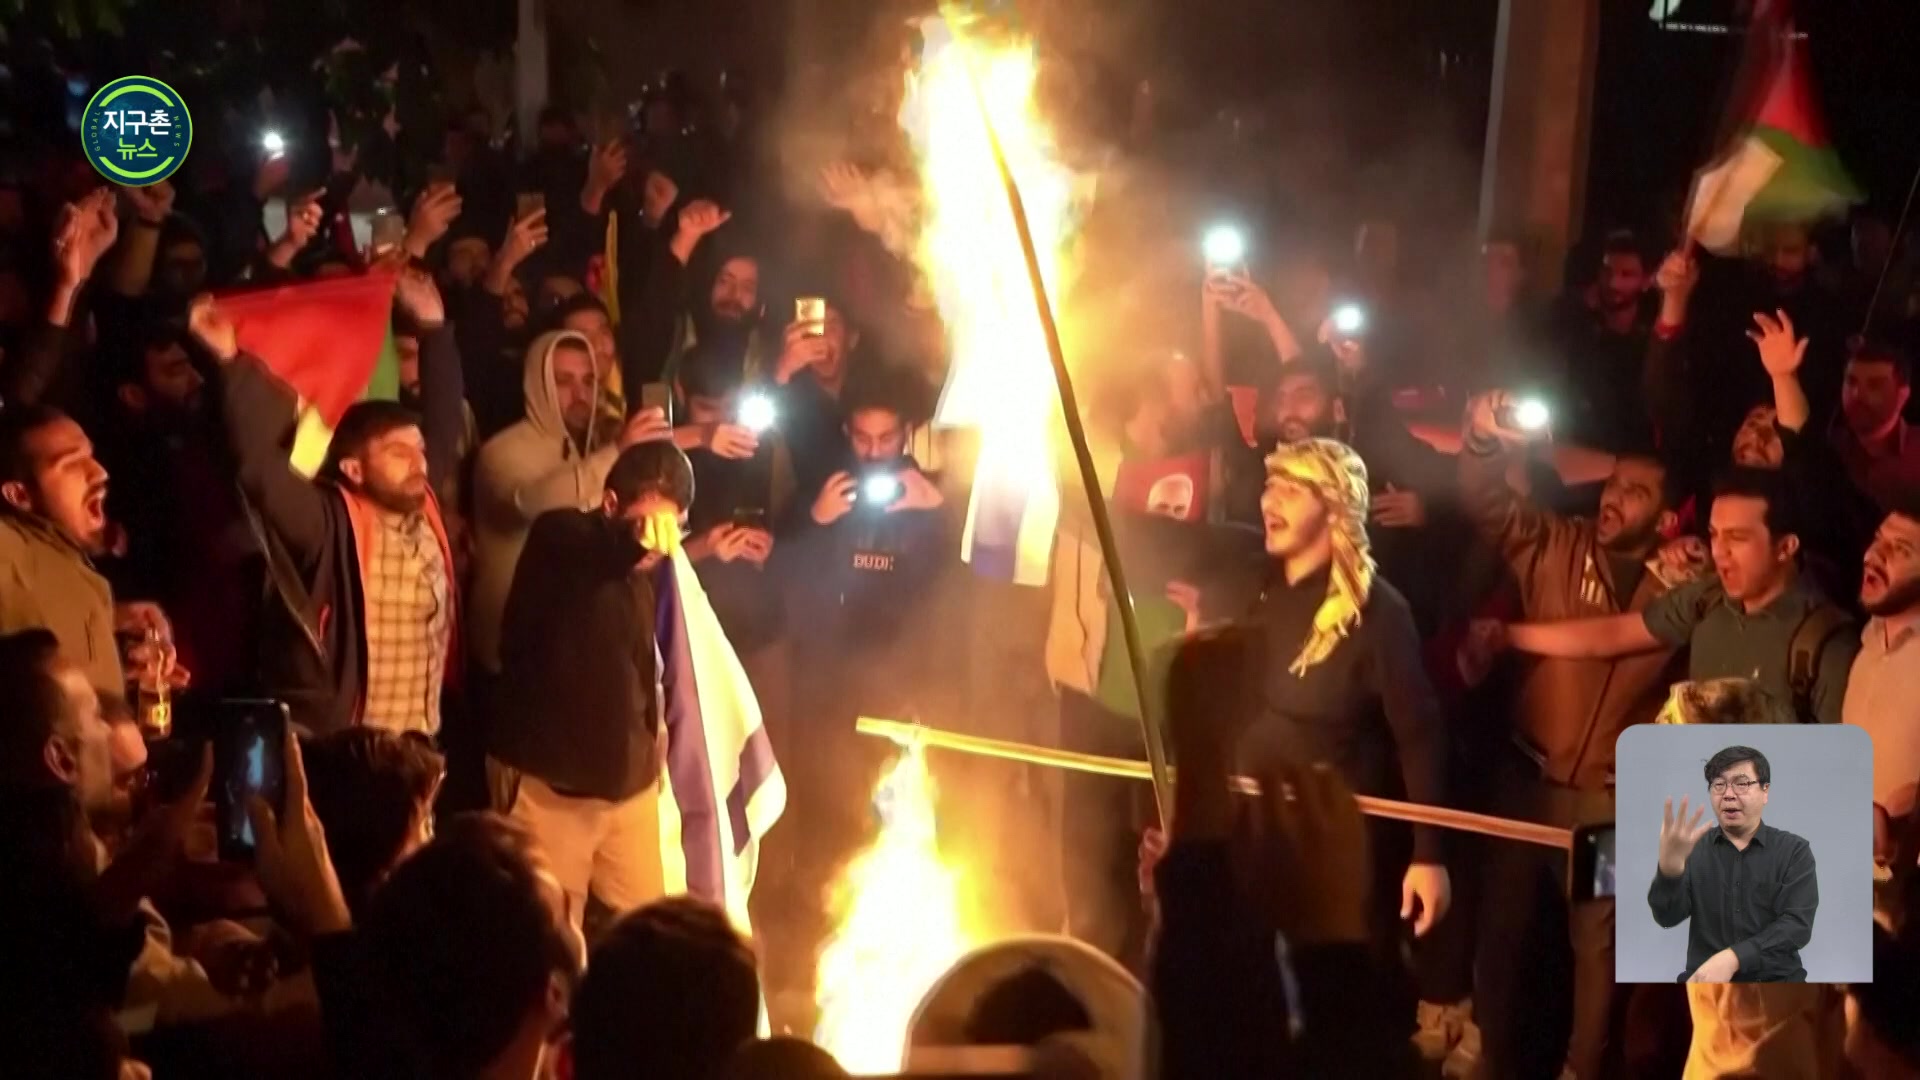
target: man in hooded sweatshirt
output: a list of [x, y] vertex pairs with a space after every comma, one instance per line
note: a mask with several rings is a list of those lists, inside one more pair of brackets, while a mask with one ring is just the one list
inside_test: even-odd
[[658, 409], [638, 411], [617, 429], [598, 411], [600, 369], [588, 336], [558, 329], [536, 338], [526, 354], [524, 373], [525, 417], [486, 442], [478, 455], [473, 480], [474, 573], [468, 627], [475, 663], [488, 676], [500, 672], [500, 625], [517, 562], [534, 519], [556, 509], [586, 510], [600, 503], [607, 475], [620, 451], [639, 442], [672, 435], [666, 418]]

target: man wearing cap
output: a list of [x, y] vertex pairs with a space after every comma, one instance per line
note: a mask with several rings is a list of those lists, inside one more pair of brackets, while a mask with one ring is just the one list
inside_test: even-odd
[[[1377, 575], [1366, 531], [1369, 498], [1366, 466], [1351, 448], [1329, 439], [1310, 439], [1283, 445], [1266, 459], [1267, 478], [1261, 504], [1267, 561], [1265, 585], [1248, 620], [1256, 629], [1260, 652], [1254, 660], [1252, 721], [1242, 746], [1243, 758], [1274, 756], [1335, 766], [1356, 793], [1436, 805], [1444, 803], [1444, 736], [1437, 699], [1422, 668], [1420, 643], [1410, 608], [1401, 593]], [[1415, 936], [1424, 935], [1446, 913], [1451, 897], [1438, 828], [1422, 826], [1412, 829], [1376, 818], [1368, 820], [1373, 861], [1372, 922], [1376, 946], [1398, 955], [1402, 937], [1399, 919], [1410, 919]], [[1404, 985], [1407, 1028], [1411, 1033], [1414, 1001], [1410, 980]]]

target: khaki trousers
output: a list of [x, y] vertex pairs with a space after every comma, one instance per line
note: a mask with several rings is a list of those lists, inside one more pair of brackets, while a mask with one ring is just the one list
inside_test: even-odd
[[657, 785], [621, 802], [561, 795], [537, 778], [522, 773], [510, 816], [525, 825], [538, 838], [569, 901], [569, 916], [579, 929], [589, 891], [618, 916], [666, 895], [661, 860]]

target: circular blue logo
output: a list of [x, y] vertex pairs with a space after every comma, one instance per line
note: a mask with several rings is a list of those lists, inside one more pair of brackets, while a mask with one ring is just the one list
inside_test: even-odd
[[95, 93], [82, 113], [81, 134], [84, 152], [97, 171], [114, 183], [129, 186], [147, 186], [170, 177], [183, 164], [192, 143], [192, 122], [188, 108], [180, 95], [165, 83], [141, 74], [112, 79]]

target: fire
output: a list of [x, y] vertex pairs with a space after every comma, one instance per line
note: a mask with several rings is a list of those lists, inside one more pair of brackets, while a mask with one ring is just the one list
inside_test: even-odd
[[[950, 371], [935, 422], [942, 426], [979, 428], [982, 438], [963, 544], [970, 553], [977, 534], [1012, 552], [1014, 582], [1044, 585], [1061, 501], [1052, 470], [1052, 431], [1059, 409], [1045, 334], [1014, 215], [994, 154], [995, 139], [1019, 190], [1049, 298], [1063, 291], [1078, 188], [1076, 175], [1062, 165], [1033, 99], [1038, 64], [1031, 41], [998, 33], [990, 36], [950, 15], [923, 21], [921, 61], [909, 80], [899, 119], [919, 158], [923, 213], [915, 258], [938, 305], [950, 347]], [[874, 799], [883, 825], [876, 843], [850, 866], [836, 888], [844, 917], [824, 951], [817, 974], [821, 1015], [814, 1039], [853, 1073], [897, 1071], [913, 1011], [935, 980], [982, 940], [972, 893], [961, 871], [943, 859], [937, 844], [933, 787], [920, 747], [907, 746], [878, 787]]]
[[878, 840], [849, 866], [835, 890], [846, 915], [823, 951], [818, 972], [820, 1016], [813, 1040], [855, 1074], [894, 1072], [901, 1066], [906, 1033], [918, 1003], [931, 985], [978, 942], [964, 899], [968, 889], [962, 874], [943, 860], [937, 846], [933, 782], [918, 744], [905, 747], [876, 789], [874, 803], [883, 823]]
[[1063, 165], [1033, 99], [1038, 63], [1030, 39], [960, 38], [949, 20], [931, 19], [923, 23], [921, 65], [911, 78], [900, 118], [919, 156], [925, 214], [917, 259], [936, 299], [950, 345], [950, 372], [935, 422], [943, 426], [977, 427], [982, 438], [962, 548], [970, 552], [979, 529], [1017, 535], [1013, 580], [1024, 585], [1044, 585], [1059, 508], [1059, 492], [1052, 472], [1051, 433], [1058, 406], [1045, 336], [1014, 217], [994, 156], [994, 136], [1018, 187], [1050, 300], [1057, 300], [1064, 287], [1077, 191], [1075, 174]]

